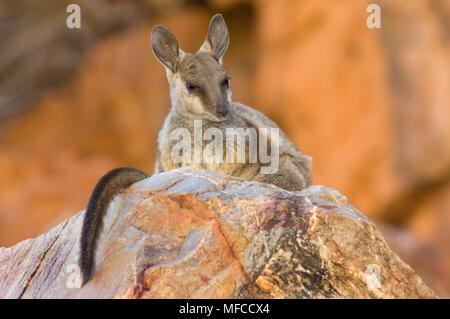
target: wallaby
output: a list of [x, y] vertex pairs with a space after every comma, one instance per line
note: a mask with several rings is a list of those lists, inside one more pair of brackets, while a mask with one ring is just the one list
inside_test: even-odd
[[[222, 58], [229, 44], [228, 29], [221, 14], [216, 14], [211, 20], [207, 37], [200, 49], [194, 55], [181, 50], [175, 37], [168, 29], [162, 26], [155, 26], [152, 31], [152, 48], [155, 56], [165, 67], [170, 88], [171, 108], [158, 137], [158, 152], [154, 174], [184, 166], [210, 170], [239, 177], [248, 180], [270, 183], [287, 190], [297, 191], [311, 185], [311, 157], [302, 154], [278, 127], [278, 126], [261, 113], [242, 104], [232, 101], [230, 78], [222, 66]], [[80, 265], [83, 284], [92, 277], [95, 267], [95, 249], [102, 227], [102, 221], [109, 204], [115, 195], [136, 182], [149, 177], [146, 173], [132, 167], [125, 167], [112, 170], [99, 180], [91, 196], [85, 214], [81, 237]], [[201, 121], [201, 134], [212, 128], [226, 137], [228, 129], [246, 130], [252, 129], [258, 133], [260, 143], [263, 135], [271, 153], [277, 150], [277, 171], [268, 174], [262, 172], [262, 168], [267, 167], [267, 162], [251, 160], [252, 156], [250, 148], [250, 133], [245, 139], [223, 147], [219, 160], [231, 155], [232, 161], [217, 161], [216, 153], [211, 152], [211, 145], [201, 139], [200, 148], [204, 152], [200, 161], [195, 161], [191, 155], [185, 156], [180, 160], [174, 160], [173, 151], [180, 141], [173, 138], [172, 133], [179, 129], [184, 129], [193, 134], [199, 121]], [[279, 135], [275, 138], [267, 136], [264, 130], [269, 128], [276, 129]], [[237, 160], [236, 154], [241, 150], [244, 155], [244, 160]], [[196, 140], [189, 142], [194, 149]]]

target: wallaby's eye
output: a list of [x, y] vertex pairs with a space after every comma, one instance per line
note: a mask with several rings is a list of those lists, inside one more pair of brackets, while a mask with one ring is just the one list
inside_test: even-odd
[[225, 76], [225, 77], [222, 81], [221, 85], [226, 88], [229, 88], [230, 85], [229, 82], [230, 77], [229, 76]]
[[188, 91], [192, 91], [197, 88], [198, 88], [198, 86], [188, 81], [186, 83], [186, 89], [187, 87]]

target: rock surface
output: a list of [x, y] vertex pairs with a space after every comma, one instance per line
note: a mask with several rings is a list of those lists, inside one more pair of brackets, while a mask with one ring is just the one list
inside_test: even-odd
[[415, 271], [392, 252], [374, 224], [347, 202], [346, 198], [333, 189], [320, 186], [312, 186], [300, 192], [288, 192], [270, 185], [243, 181], [236, 178], [184, 167], [180, 169], [153, 176], [132, 186], [113, 201], [106, 217], [97, 256], [97, 271], [94, 277], [81, 288], [77, 288], [77, 268], [78, 244], [83, 211], [37, 238], [23, 241], [11, 248], [0, 248], [0, 298], [293, 298], [432, 298], [437, 296], [425, 284]]
[[[29, 1], [22, 0], [0, 7], [0, 21], [13, 5], [18, 13], [13, 25], [21, 25], [21, 29], [4, 27], [0, 31], [0, 45], [16, 49], [0, 52], [0, 70], [6, 75], [0, 78], [0, 100], [8, 100], [6, 93], [23, 92], [26, 96], [52, 79], [59, 86], [51, 86], [41, 98], [32, 100], [31, 105], [23, 105], [15, 98], [17, 109], [29, 108], [28, 112], [0, 124], [0, 246], [12, 246], [21, 240], [39, 235], [68, 218], [85, 203], [94, 184], [106, 170], [119, 166], [135, 166], [151, 173], [155, 156], [157, 134], [168, 111], [169, 93], [164, 70], [152, 54], [149, 38], [152, 25], [163, 24], [173, 31], [183, 49], [194, 52], [202, 44], [212, 13], [222, 12], [230, 29], [230, 46], [224, 58], [224, 65], [231, 76], [234, 98], [264, 112], [280, 126], [300, 149], [314, 158], [314, 182], [338, 189], [351, 199], [352, 204], [377, 223], [382, 222], [407, 230], [427, 247], [433, 258], [406, 255], [401, 256], [417, 270], [440, 296], [450, 297], [450, 173], [450, 89], [450, 43], [449, 38], [450, 0], [330, 1], [305, 0], [301, 1], [219, 0], [195, 1], [176, 0], [116, 1], [78, 1], [83, 10], [90, 8], [92, 15], [84, 14], [82, 29], [75, 33], [64, 26], [67, 15], [63, 4], [58, 5], [48, 0], [36, 1], [31, 11]], [[375, 30], [366, 27], [368, 3], [379, 3], [382, 8], [382, 28]], [[63, 82], [54, 73], [59, 69], [74, 65], [72, 59], [79, 56], [86, 43], [90, 48], [77, 63], [76, 72], [66, 74], [68, 80]], [[7, 65], [1, 57], [10, 56], [21, 47], [28, 53], [21, 54], [7, 70], [1, 67]], [[11, 29], [25, 31], [22, 35], [2, 36]], [[38, 35], [34, 35], [36, 25], [40, 26]], [[91, 37], [92, 31], [101, 37]]]

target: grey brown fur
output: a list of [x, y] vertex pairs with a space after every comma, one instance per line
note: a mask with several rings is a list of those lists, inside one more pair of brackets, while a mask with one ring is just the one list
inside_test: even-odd
[[110, 203], [116, 194], [136, 182], [149, 177], [149, 174], [132, 167], [120, 167], [112, 170], [102, 177], [98, 182], [92, 193], [85, 212], [83, 222], [80, 243], [80, 253], [79, 264], [83, 283], [89, 280], [93, 275], [95, 267], [95, 252], [98, 238], [103, 227], [103, 218], [107, 210]]
[[[164, 26], [155, 26], [152, 31], [152, 48], [156, 58], [165, 66], [170, 87], [171, 109], [158, 136], [158, 151], [154, 174], [186, 166], [215, 171], [249, 180], [270, 183], [287, 190], [296, 191], [311, 185], [311, 158], [301, 153], [280, 129], [279, 140], [279, 170], [273, 174], [261, 174], [260, 169], [263, 165], [261, 162], [249, 163], [249, 154], [248, 139], [244, 145], [236, 144], [233, 148], [245, 148], [245, 162], [219, 163], [194, 163], [190, 161], [176, 163], [172, 160], [171, 151], [177, 141], [171, 140], [170, 133], [179, 128], [186, 128], [192, 133], [194, 129], [194, 120], [202, 120], [203, 131], [211, 127], [220, 129], [226, 137], [226, 128], [254, 128], [258, 133], [261, 128], [278, 128], [278, 126], [261, 113], [245, 105], [232, 101], [231, 88], [229, 84], [229, 77], [222, 66], [222, 57], [226, 50], [229, 42], [228, 31], [222, 15], [218, 14], [212, 18], [206, 40], [198, 52], [194, 54], [186, 53], [180, 50], [175, 36]], [[95, 272], [95, 252], [97, 241], [102, 230], [102, 220], [107, 211], [109, 204], [117, 193], [150, 175], [135, 168], [126, 167], [112, 170], [100, 179], [91, 195], [85, 214], [80, 243], [81, 252], [79, 260], [83, 283], [89, 280]], [[224, 158], [229, 150], [224, 147]]]
[[[231, 88], [223, 82], [228, 76], [222, 65], [222, 57], [228, 45], [229, 39], [226, 25], [221, 15], [215, 15], [211, 21], [207, 38], [198, 52], [194, 54], [186, 53], [179, 49], [175, 51], [171, 49], [179, 47], [175, 37], [168, 29], [158, 26], [153, 29], [152, 38], [163, 41], [152, 41], [154, 54], [162, 64], [166, 66], [167, 76], [169, 82], [172, 107], [159, 134], [158, 143], [159, 154], [155, 168], [155, 173], [174, 169], [183, 166], [190, 166], [200, 169], [206, 169], [240, 177], [244, 179], [270, 183], [287, 190], [297, 191], [311, 185], [311, 158], [301, 153], [280, 129], [279, 144], [279, 168], [277, 173], [271, 174], [261, 174], [260, 169], [263, 164], [246, 162], [242, 163], [209, 163], [205, 161], [201, 163], [193, 163], [192, 158], [182, 163], [177, 163], [172, 160], [171, 152], [177, 141], [170, 138], [172, 132], [178, 128], [188, 128], [193, 136], [194, 120], [202, 120], [202, 127], [203, 131], [211, 127], [220, 129], [226, 137], [226, 128], [255, 128], [258, 133], [260, 128], [278, 128], [278, 126], [261, 113], [245, 105], [232, 101]], [[175, 72], [167, 66], [167, 60], [175, 61], [176, 66]], [[245, 147], [246, 159], [250, 157], [248, 143], [236, 147]], [[190, 90], [185, 86], [189, 82], [196, 86], [195, 90]], [[224, 156], [228, 150], [224, 146]], [[170, 49], [165, 51], [163, 47]], [[208, 143], [204, 142], [203, 147]]]

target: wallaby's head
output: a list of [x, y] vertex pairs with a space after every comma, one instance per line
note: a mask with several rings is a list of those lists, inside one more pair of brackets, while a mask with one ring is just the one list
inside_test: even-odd
[[224, 121], [228, 116], [231, 103], [231, 92], [228, 75], [222, 66], [222, 57], [226, 50], [229, 42], [228, 31], [222, 15], [216, 14], [211, 20], [207, 37], [200, 49], [194, 54], [187, 53], [181, 50], [175, 37], [168, 29], [162, 26], [155, 26], [152, 31], [152, 48], [155, 56], [166, 68], [170, 89], [172, 104], [175, 109], [184, 115], [192, 118], [207, 119], [213, 121]]

